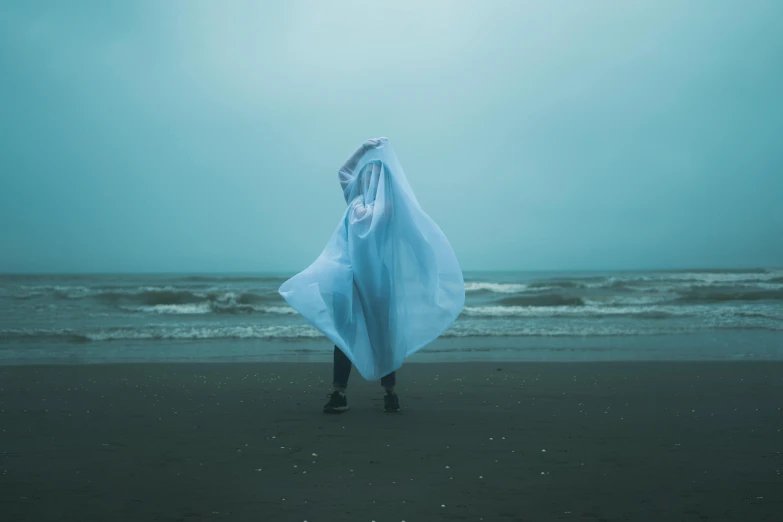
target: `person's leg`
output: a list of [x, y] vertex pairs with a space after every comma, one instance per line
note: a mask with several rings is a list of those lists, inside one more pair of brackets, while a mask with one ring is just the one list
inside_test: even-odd
[[389, 413], [399, 412], [400, 408], [399, 401], [397, 394], [393, 391], [396, 384], [396, 372], [392, 372], [381, 379], [381, 383], [386, 391], [384, 398], [384, 410]]
[[333, 377], [333, 388], [329, 400], [323, 409], [324, 413], [341, 413], [348, 410], [349, 408], [344, 391], [346, 389], [351, 370], [352, 364], [350, 360], [336, 345], [334, 352]]
[[396, 384], [396, 372], [392, 372], [381, 379], [381, 384], [387, 392], [393, 392]]
[[337, 391], [344, 392], [347, 387], [348, 380], [351, 372], [352, 364], [349, 358], [335, 345], [333, 360], [333, 391]]

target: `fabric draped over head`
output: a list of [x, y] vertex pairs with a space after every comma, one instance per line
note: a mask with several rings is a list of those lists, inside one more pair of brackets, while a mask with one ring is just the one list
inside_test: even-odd
[[322, 253], [310, 266], [281, 285], [279, 292], [289, 304], [344, 352], [365, 379], [378, 379], [398, 369], [406, 358], [434, 340], [450, 326], [464, 307], [465, 292], [462, 272], [452, 247], [439, 227], [420, 207], [389, 141], [385, 137], [367, 141], [348, 160], [339, 171], [338, 176], [348, 206], [340, 222]]

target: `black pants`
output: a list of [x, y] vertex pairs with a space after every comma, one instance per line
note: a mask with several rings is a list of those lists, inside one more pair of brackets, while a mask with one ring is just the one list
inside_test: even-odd
[[[333, 386], [336, 388], [346, 388], [350, 374], [352, 366], [350, 359], [335, 345], [334, 354], [333, 377]], [[392, 372], [381, 379], [381, 385], [386, 388], [395, 386], [396, 382], [396, 377], [395, 372]]]

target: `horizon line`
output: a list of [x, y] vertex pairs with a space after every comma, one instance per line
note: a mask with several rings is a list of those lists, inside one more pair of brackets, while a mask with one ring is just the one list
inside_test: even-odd
[[[769, 270], [783, 270], [783, 266], [763, 266], [755, 265], [751, 266], [717, 267], [701, 266], [626, 268], [533, 268], [511, 269], [506, 268], [472, 269], [463, 269], [462, 273], [488, 272], [503, 273], [578, 272], [692, 272], [763, 272]], [[0, 271], [0, 277], [7, 276], [46, 276], [65, 275], [78, 276], [101, 275], [109, 276], [114, 275], [219, 275], [271, 275], [296, 274], [300, 271], [264, 270], [243, 271], [239, 270], [217, 271], [142, 271], [44, 271], [36, 272], [14, 271]]]

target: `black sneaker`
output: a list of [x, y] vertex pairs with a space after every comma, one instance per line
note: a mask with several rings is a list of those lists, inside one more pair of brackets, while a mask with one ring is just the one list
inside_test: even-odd
[[398, 397], [396, 393], [392, 392], [387, 392], [384, 397], [384, 411], [388, 413], [395, 413], [400, 411], [400, 407]]
[[335, 391], [330, 394], [330, 398], [328, 402], [324, 407], [322, 412], [333, 414], [346, 412], [349, 408], [346, 396], [343, 392]]

